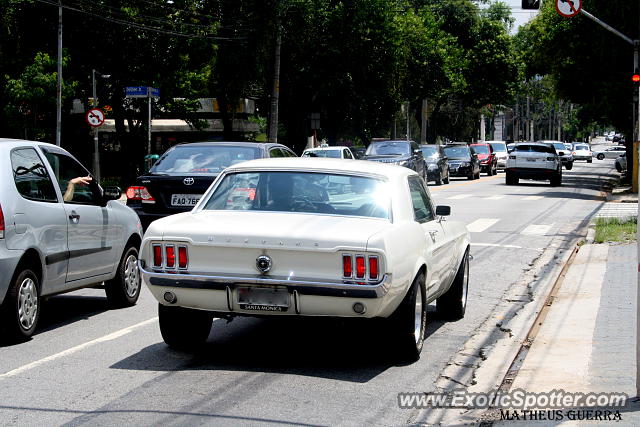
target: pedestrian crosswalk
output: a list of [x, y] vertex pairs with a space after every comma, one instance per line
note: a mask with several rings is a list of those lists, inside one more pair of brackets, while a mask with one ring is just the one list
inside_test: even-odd
[[[479, 218], [467, 224], [468, 231], [472, 233], [480, 233], [489, 230], [501, 221], [500, 219], [492, 218]], [[529, 236], [539, 236], [550, 235], [555, 223], [549, 224], [531, 224], [520, 230], [514, 233]]]

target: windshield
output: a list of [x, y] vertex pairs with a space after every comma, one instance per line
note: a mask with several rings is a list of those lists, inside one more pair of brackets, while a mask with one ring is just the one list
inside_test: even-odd
[[389, 219], [390, 194], [387, 183], [379, 179], [355, 176], [321, 173], [297, 172], [274, 172], [259, 171], [227, 174], [204, 205], [203, 210], [275, 211], [280, 212], [298, 212], [370, 217]]
[[466, 159], [470, 158], [470, 152], [468, 147], [464, 146], [460, 146], [458, 147], [445, 147], [444, 150], [445, 153], [448, 158], [457, 159]]
[[337, 158], [341, 158], [341, 149], [332, 149], [328, 150], [310, 150], [303, 152], [302, 157], [318, 157]]
[[521, 152], [531, 152], [546, 153], [550, 153], [555, 154], [555, 150], [552, 147], [544, 145], [534, 145], [520, 144], [516, 146], [514, 151]]
[[420, 148], [425, 158], [432, 157], [438, 157], [439, 153], [438, 148], [435, 146], [421, 146]]
[[234, 164], [260, 157], [260, 151], [258, 147], [236, 146], [229, 145], [209, 146], [195, 145], [191, 146], [187, 145], [180, 145], [166, 152], [155, 164], [150, 172], [153, 173], [173, 173], [177, 174], [184, 173], [219, 173], [227, 167]]
[[490, 154], [490, 151], [488, 146], [484, 145], [477, 145], [472, 146], [475, 153], [480, 154]]
[[411, 153], [410, 147], [409, 143], [401, 141], [384, 141], [380, 142], [372, 142], [367, 149], [366, 155], [393, 155], [397, 156], [404, 155], [410, 155]]
[[588, 145], [576, 145], [575, 148], [575, 150], [586, 150], [588, 151], [590, 149]]
[[559, 142], [557, 143], [552, 143], [556, 150], [566, 150], [566, 145], [565, 147], [564, 143]]
[[507, 150], [506, 145], [507, 144], [498, 142], [496, 143], [490, 143], [495, 153], [496, 152], [506, 152]]

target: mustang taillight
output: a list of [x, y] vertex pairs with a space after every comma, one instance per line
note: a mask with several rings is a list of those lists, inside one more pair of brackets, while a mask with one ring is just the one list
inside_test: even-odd
[[161, 267], [163, 258], [162, 257], [162, 246], [160, 245], [153, 245], [153, 266], [156, 267]]
[[370, 256], [368, 260], [369, 260], [369, 278], [373, 280], [377, 279], [379, 274], [378, 269], [378, 258], [374, 256]]
[[349, 278], [352, 277], [353, 272], [352, 261], [352, 256], [350, 255], [344, 255], [342, 256], [343, 264], [343, 277]]
[[184, 246], [179, 246], [178, 249], [178, 267], [181, 269], [186, 269], [187, 267], [188, 261], [187, 248]]
[[175, 268], [175, 247], [169, 245], [165, 247], [166, 255], [166, 267], [169, 268]]
[[359, 255], [357, 256], [356, 257], [356, 278], [364, 278], [365, 276], [366, 265], [365, 264], [365, 260], [364, 256]]
[[139, 200], [145, 203], [155, 203], [155, 199], [153, 197], [149, 192], [144, 186], [131, 186], [126, 190], [126, 195], [129, 200]]

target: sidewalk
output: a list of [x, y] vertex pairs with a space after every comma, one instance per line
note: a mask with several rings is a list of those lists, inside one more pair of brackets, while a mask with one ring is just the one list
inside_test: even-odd
[[[510, 389], [519, 389], [539, 393], [562, 389], [569, 392], [612, 392], [625, 393], [632, 397], [636, 397], [636, 339], [638, 246], [635, 242], [631, 244], [586, 244], [581, 247], [569, 269], [544, 321]], [[623, 408], [579, 408], [599, 410], [619, 410], [622, 418], [616, 425], [640, 425], [640, 403], [633, 401]], [[637, 194], [633, 203], [614, 202], [605, 204], [598, 216], [619, 217], [630, 216], [628, 206], [633, 206], [637, 216]], [[566, 416], [562, 421], [518, 421], [516, 425], [548, 426], [555, 425], [609, 425], [616, 421], [569, 421]], [[493, 426], [511, 425], [511, 421], [494, 421]]]

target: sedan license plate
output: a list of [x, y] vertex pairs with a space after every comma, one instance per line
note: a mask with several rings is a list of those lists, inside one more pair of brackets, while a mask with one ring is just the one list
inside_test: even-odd
[[287, 312], [290, 300], [288, 290], [284, 288], [268, 287], [237, 287], [237, 301], [241, 309], [246, 310], [270, 311], [277, 312]]
[[201, 197], [201, 194], [173, 194], [171, 198], [171, 206], [195, 206]]
[[531, 162], [535, 162], [539, 160], [535, 158], [527, 158], [527, 161]]

